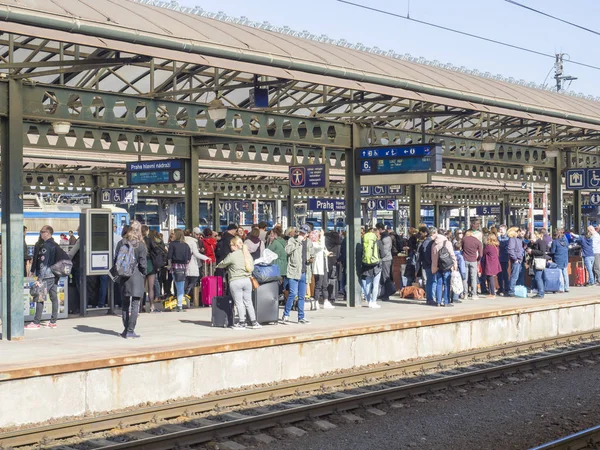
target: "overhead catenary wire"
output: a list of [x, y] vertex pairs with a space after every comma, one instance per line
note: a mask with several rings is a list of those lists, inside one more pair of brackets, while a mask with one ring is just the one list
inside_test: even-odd
[[507, 2], [514, 5], [531, 11], [536, 13], [553, 19], [580, 29], [600, 36], [600, 32], [594, 30], [577, 24], [566, 20], [561, 18], [531, 7], [520, 3], [516, 1], [512, 0], [504, 0]]
[[[407, 20], [424, 25], [473, 38], [495, 44], [541, 56], [555, 59], [555, 55], [509, 43], [463, 31], [421, 20], [377, 8], [346, 0], [335, 0], [338, 2], [359, 8], [401, 19]], [[578, 61], [570, 60], [569, 63], [597, 70], [600, 70], [600, 67]]]

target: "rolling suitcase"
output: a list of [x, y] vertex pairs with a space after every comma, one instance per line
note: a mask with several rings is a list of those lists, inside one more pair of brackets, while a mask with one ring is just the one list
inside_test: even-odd
[[[222, 277], [213, 275], [208, 275], [203, 277], [201, 281], [201, 292], [202, 302], [203, 306], [211, 306], [214, 297], [223, 295], [223, 281]], [[209, 274], [213, 274], [213, 267], [212, 263], [206, 268], [205, 273]]]
[[212, 300], [212, 305], [211, 326], [216, 327], [228, 327], [233, 326], [234, 314], [234, 303], [231, 296], [215, 296]]
[[257, 323], [268, 323], [272, 322], [277, 324], [279, 319], [279, 281], [274, 281], [268, 283], [262, 284], [256, 289], [253, 290], [252, 297], [253, 305], [255, 310]]
[[578, 286], [585, 286], [586, 282], [586, 273], [582, 262], [577, 262], [576, 264], [575, 285]]
[[546, 268], [543, 275], [544, 283], [544, 288], [545, 292], [557, 292], [561, 290], [561, 280], [562, 278], [561, 269], [552, 269]]

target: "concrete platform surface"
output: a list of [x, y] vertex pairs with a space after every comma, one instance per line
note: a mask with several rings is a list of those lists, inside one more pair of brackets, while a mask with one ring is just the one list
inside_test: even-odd
[[[124, 340], [118, 335], [122, 330], [120, 315], [59, 320], [57, 329], [27, 330], [23, 341], [0, 341], [0, 381], [120, 366], [131, 364], [305, 342], [444, 324], [580, 306], [600, 304], [600, 288], [572, 288], [570, 293], [548, 295], [543, 299], [505, 298], [466, 300], [452, 308], [427, 307], [424, 302], [394, 298], [379, 309], [371, 309], [364, 307], [350, 308], [338, 302], [335, 309], [305, 312], [311, 324], [303, 325], [295, 323], [298, 313], [292, 312], [293, 325], [265, 325], [262, 329], [237, 331], [232, 329], [214, 328], [210, 325], [210, 308], [193, 309], [183, 313], [169, 312], [140, 315], [136, 331], [142, 338]], [[600, 328], [600, 317], [591, 317], [592, 327]], [[591, 316], [596, 316], [600, 308], [591, 307]]]

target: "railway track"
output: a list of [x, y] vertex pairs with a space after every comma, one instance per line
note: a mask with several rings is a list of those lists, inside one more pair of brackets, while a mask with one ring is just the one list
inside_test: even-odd
[[0, 434], [0, 450], [31, 446], [71, 449], [100, 448], [105, 450], [130, 449], [168, 449], [203, 443], [318, 417], [392, 401], [550, 366], [556, 364], [600, 356], [600, 334], [588, 332], [553, 339], [508, 345], [440, 357], [426, 359], [300, 381], [281, 384], [277, 386], [240, 391], [188, 401], [139, 409]]
[[596, 426], [586, 430], [549, 442], [531, 449], [532, 450], [577, 450], [596, 449], [600, 448], [600, 426]]

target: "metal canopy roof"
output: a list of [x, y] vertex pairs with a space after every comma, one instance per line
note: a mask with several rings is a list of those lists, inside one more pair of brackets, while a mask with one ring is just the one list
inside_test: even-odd
[[[544, 120], [568, 126], [600, 125], [600, 103], [582, 98], [571, 97], [537, 89], [370, 53], [216, 20], [125, 0], [0, 0], [0, 29], [56, 40], [155, 56], [288, 79], [378, 93], [477, 111], [509, 115], [526, 119]], [[24, 29], [21, 25], [29, 25], [36, 28]], [[16, 29], [10, 22], [21, 24]]]

